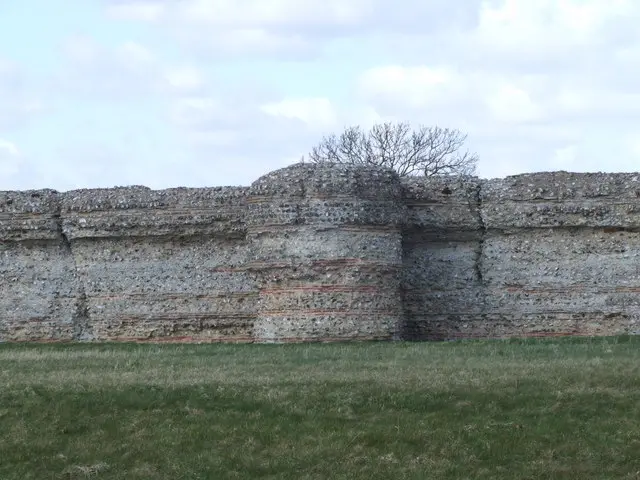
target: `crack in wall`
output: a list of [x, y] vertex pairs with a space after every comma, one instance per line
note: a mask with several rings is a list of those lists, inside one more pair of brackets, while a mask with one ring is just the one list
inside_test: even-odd
[[398, 330], [397, 335], [394, 340], [414, 341], [419, 339], [419, 334], [416, 333], [416, 329], [413, 312], [409, 307], [408, 294], [411, 283], [407, 278], [407, 272], [409, 267], [406, 263], [410, 257], [409, 253], [412, 247], [409, 243], [409, 233], [402, 229], [401, 234], [402, 267], [400, 273], [399, 293], [402, 305], [402, 317], [400, 325], [398, 325]]
[[475, 207], [480, 233], [480, 237], [475, 250], [474, 269], [476, 279], [480, 285], [484, 284], [483, 268], [484, 268], [483, 262], [484, 258], [484, 245], [487, 231], [482, 214], [482, 184], [481, 182], [476, 185], [474, 191]]
[[71, 242], [63, 228], [61, 215], [59, 213], [54, 215], [56, 223], [56, 230], [62, 242], [65, 252], [72, 258], [74, 269], [75, 290], [77, 294], [75, 304], [75, 310], [72, 317], [73, 329], [73, 340], [85, 340], [93, 338], [90, 331], [90, 320], [88, 310], [88, 305], [86, 291], [84, 284], [79, 274], [79, 270], [77, 262], [72, 250], [72, 246]]

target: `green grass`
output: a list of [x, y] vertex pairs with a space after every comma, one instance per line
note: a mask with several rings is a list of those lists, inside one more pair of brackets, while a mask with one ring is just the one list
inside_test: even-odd
[[121, 344], [81, 345], [0, 345], [0, 479], [223, 479], [228, 478], [341, 479], [640, 479], [640, 337], [615, 338], [437, 343], [383, 343], [275, 345], [141, 345]]

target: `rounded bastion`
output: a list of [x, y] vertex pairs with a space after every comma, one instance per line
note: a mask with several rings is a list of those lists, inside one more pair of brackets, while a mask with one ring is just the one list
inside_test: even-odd
[[257, 317], [254, 326], [254, 336], [257, 341], [322, 341], [354, 339], [391, 339], [396, 335], [404, 317], [400, 292], [400, 271], [402, 264], [402, 239], [401, 228], [405, 217], [401, 182], [393, 170], [356, 166], [321, 164], [298, 164], [270, 173], [252, 184], [248, 198], [247, 233], [253, 244], [251, 266], [261, 285]]

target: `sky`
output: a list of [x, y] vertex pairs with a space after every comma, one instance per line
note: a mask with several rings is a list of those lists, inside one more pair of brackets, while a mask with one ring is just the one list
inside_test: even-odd
[[374, 124], [390, 121], [457, 129], [468, 135], [465, 147], [479, 155], [478, 176], [490, 178], [536, 171], [640, 171], [640, 2], [636, 0], [73, 0], [0, 0], [0, 190], [52, 188], [62, 191], [79, 188], [145, 185], [154, 188], [247, 185], [267, 172], [295, 163], [325, 136], [356, 124], [368, 129]]

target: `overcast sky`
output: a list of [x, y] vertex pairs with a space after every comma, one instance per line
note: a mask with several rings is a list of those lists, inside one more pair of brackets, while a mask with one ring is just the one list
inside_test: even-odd
[[367, 127], [388, 120], [456, 128], [468, 133], [467, 147], [480, 155], [478, 174], [486, 178], [544, 170], [593, 171], [640, 171], [640, 0], [29, 0], [0, 0], [0, 190], [39, 188], [67, 189], [137, 184], [158, 188], [179, 186], [248, 185], [262, 174], [298, 161], [324, 135], [357, 124]]

